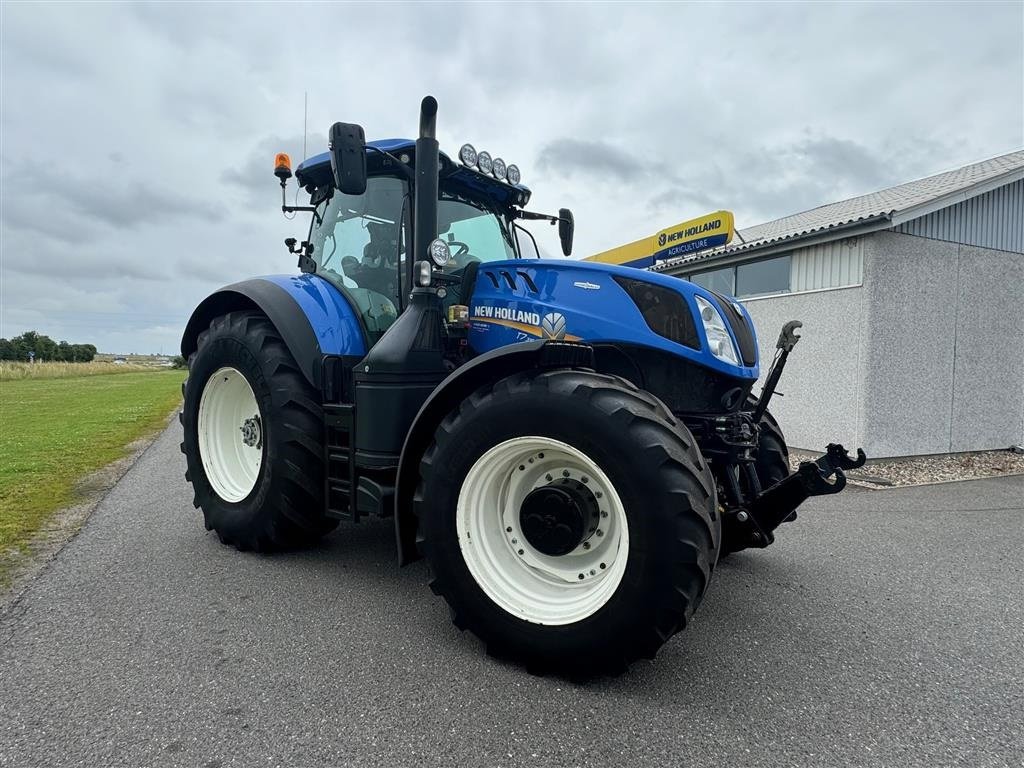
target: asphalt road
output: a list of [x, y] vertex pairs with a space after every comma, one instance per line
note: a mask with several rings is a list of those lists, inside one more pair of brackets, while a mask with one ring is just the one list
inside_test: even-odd
[[906, 490], [857, 491], [813, 501], [768, 551], [738, 554], [720, 565], [709, 594], [690, 628], [670, 642], [655, 661], [638, 663], [624, 676], [581, 684], [534, 676], [484, 655], [478, 642], [451, 626], [445, 605], [428, 591], [423, 564], [397, 570], [389, 521], [342, 527], [314, 551], [272, 557], [241, 554], [220, 545], [192, 508], [174, 423], [110, 493], [81, 532], [0, 619], [0, 766], [187, 766], [606, 765], [1021, 766], [1024, 756], [1024, 478], [1009, 478]]

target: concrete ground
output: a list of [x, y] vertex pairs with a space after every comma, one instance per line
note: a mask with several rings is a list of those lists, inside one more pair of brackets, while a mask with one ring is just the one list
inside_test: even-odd
[[205, 532], [184, 480], [177, 424], [161, 436], [103, 501], [83, 530], [0, 618], [0, 766], [389, 766], [410, 765], [1019, 766], [1024, 762], [1024, 483], [1020, 477], [886, 491], [849, 490], [836, 497], [813, 500], [769, 550], [734, 555], [719, 566], [710, 592], [690, 628], [668, 644], [654, 662], [637, 663], [622, 677], [581, 684], [534, 676], [484, 656], [479, 643], [451, 626], [445, 605], [428, 591], [423, 563], [397, 570], [389, 521], [342, 527], [313, 551], [273, 557], [239, 554]]

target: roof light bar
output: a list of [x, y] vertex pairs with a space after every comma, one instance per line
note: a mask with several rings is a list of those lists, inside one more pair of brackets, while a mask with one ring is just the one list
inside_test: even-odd
[[492, 176], [500, 181], [504, 181], [511, 185], [516, 186], [520, 183], [521, 177], [520, 170], [516, 165], [508, 164], [501, 158], [494, 158], [486, 151], [478, 152], [472, 144], [467, 143], [462, 145], [459, 151], [459, 159], [464, 166], [477, 169], [482, 173]]

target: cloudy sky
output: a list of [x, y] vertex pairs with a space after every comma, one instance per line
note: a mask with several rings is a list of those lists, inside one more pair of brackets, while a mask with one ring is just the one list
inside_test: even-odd
[[[360, 122], [369, 138], [413, 136], [421, 96], [438, 97], [441, 147], [452, 155], [465, 140], [519, 165], [537, 211], [569, 206], [575, 212], [577, 257], [651, 234], [664, 226], [719, 208], [734, 210], [740, 228], [1024, 147], [1024, 2], [1005, 3], [801, 4], [332, 5], [175, 3], [133, 4], [0, 3], [0, 161], [2, 168], [0, 335], [10, 337], [28, 329], [118, 352], [174, 352], [189, 311], [211, 290], [247, 276], [296, 270], [281, 239], [305, 234], [305, 226], [282, 219], [272, 165], [274, 151], [302, 155], [303, 91], [309, 94], [309, 155], [324, 150], [326, 128], [335, 120]], [[553, 230], [541, 228], [541, 247], [558, 250]]]

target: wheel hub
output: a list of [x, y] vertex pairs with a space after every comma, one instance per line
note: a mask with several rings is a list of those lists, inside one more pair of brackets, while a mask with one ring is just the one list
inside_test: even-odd
[[519, 520], [523, 536], [532, 547], [543, 554], [551, 556], [565, 555], [574, 550], [593, 534], [599, 515], [599, 505], [593, 493], [582, 483], [576, 480], [563, 477], [551, 484], [536, 488], [526, 495], [520, 507]]
[[259, 415], [258, 414], [245, 420], [240, 428], [243, 442], [247, 446], [261, 448], [261, 424]]

